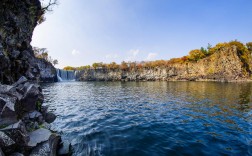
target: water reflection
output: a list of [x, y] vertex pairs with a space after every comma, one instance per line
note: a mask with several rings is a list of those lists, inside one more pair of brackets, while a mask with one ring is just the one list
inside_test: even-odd
[[58, 117], [53, 126], [56, 130], [64, 132], [62, 136], [72, 141], [75, 151], [74, 155], [214, 155], [251, 155], [251, 125], [251, 107], [251, 83], [227, 83], [205, 82], [129, 82], [125, 83], [117, 82], [68, 82], [64, 83], [44, 84], [45, 99], [45, 103], [55, 110]]

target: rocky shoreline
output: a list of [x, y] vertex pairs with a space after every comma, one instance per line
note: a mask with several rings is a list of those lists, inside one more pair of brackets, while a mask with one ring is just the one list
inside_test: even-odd
[[36, 83], [29, 81], [24, 77], [21, 77], [17, 82], [12, 85], [0, 85], [0, 106], [1, 114], [0, 123], [1, 127], [0, 132], [0, 151], [3, 153], [0, 155], [38, 155], [42, 156], [65, 155], [70, 155], [70, 144], [66, 142], [62, 142], [60, 135], [50, 130], [50, 124], [57, 118], [52, 112], [48, 112], [48, 107], [42, 105], [44, 98], [41, 87]]

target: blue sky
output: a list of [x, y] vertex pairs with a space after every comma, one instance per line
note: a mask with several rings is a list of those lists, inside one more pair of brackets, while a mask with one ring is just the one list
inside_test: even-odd
[[59, 65], [57, 67], [61, 68], [68, 65], [73, 66], [78, 66], [90, 64], [97, 62], [104, 62], [108, 63], [114, 61], [118, 63], [124, 60], [129, 61], [139, 61], [146, 60], [167, 59], [184, 56], [191, 50], [202, 47], [207, 47], [208, 43], [214, 45], [219, 42], [223, 42], [237, 39], [244, 43], [252, 41], [252, 8], [252, 0], [70, 0], [59, 0], [60, 4], [54, 8], [53, 12], [46, 15], [47, 20], [39, 26], [35, 28], [32, 45], [35, 46], [48, 49], [51, 56], [59, 61]]

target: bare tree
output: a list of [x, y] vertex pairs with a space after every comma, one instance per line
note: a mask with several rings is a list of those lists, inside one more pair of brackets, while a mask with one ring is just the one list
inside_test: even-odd
[[58, 2], [58, 0], [41, 0], [42, 7], [41, 12], [41, 14], [38, 19], [38, 24], [40, 24], [44, 22], [46, 20], [45, 15], [46, 12], [51, 12], [53, 11], [52, 7], [53, 9], [53, 6], [60, 4]]
[[42, 2], [46, 0], [41, 0], [42, 6], [42, 10], [45, 14], [45, 12], [49, 12], [53, 11], [52, 8], [53, 6], [58, 5], [58, 0], [48, 0], [50, 1], [47, 0], [46, 2]]

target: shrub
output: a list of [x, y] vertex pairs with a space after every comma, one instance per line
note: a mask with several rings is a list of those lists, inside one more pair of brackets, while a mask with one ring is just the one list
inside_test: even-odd
[[192, 61], [197, 61], [205, 57], [206, 56], [201, 50], [197, 49], [190, 51], [189, 54], [188, 59]]

